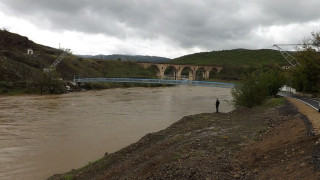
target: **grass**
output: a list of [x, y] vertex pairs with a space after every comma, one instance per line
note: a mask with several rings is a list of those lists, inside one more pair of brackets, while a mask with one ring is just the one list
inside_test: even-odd
[[175, 161], [176, 161], [182, 158], [182, 155], [179, 153], [178, 153], [174, 154], [175, 155], [171, 158]]
[[210, 78], [205, 80], [206, 81], [212, 82], [216, 82], [231, 83], [235, 83], [239, 81], [237, 80], [228, 80], [217, 78]]
[[65, 175], [64, 178], [64, 180], [72, 180], [73, 178], [73, 176], [71, 175]]
[[275, 98], [271, 98], [267, 99], [267, 101], [261, 106], [264, 107], [268, 108], [270, 107], [274, 107], [283, 106], [285, 103], [285, 99], [282, 97], [273, 97]]

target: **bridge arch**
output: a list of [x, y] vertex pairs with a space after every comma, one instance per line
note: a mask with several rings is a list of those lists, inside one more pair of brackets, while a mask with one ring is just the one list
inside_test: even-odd
[[173, 66], [175, 65], [170, 65], [166, 67], [165, 66], [164, 73], [164, 77], [170, 79], [176, 80], [177, 78], [178, 71], [177, 67]]
[[198, 81], [201, 80], [206, 79], [206, 71], [204, 67], [201, 67], [197, 68], [197, 69], [195, 73], [195, 78], [194, 79]]
[[180, 75], [181, 80], [182, 79], [193, 80], [194, 75], [194, 71], [190, 68], [192, 67], [186, 66], [184, 67], [182, 67], [180, 73], [179, 71]]
[[161, 78], [161, 72], [160, 68], [156, 65], [154, 64], [152, 64], [148, 66], [147, 69], [151, 71], [155, 74], [157, 78]]
[[212, 68], [209, 70], [209, 74], [208, 78], [214, 78], [219, 72], [220, 71], [216, 68]]

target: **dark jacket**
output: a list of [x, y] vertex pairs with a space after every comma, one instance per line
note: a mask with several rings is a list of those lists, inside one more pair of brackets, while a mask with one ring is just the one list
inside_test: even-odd
[[219, 106], [220, 102], [219, 100], [216, 100], [216, 106]]

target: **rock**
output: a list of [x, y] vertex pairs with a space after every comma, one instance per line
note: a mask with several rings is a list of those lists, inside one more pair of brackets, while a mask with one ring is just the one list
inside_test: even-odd
[[239, 167], [235, 167], [234, 170], [239, 171], [241, 169]]
[[301, 167], [305, 167], [307, 165], [305, 163], [301, 163], [300, 166]]
[[241, 171], [238, 171], [237, 174], [241, 175], [245, 174]]
[[301, 151], [300, 154], [304, 154], [304, 151]]
[[236, 179], [239, 179], [241, 176], [239, 174], [235, 174], [233, 177]]

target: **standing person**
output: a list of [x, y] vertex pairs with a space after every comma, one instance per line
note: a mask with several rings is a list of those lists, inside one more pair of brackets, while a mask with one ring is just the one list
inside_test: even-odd
[[217, 97], [216, 102], [216, 111], [218, 114], [218, 110], [220, 103], [219, 99]]

